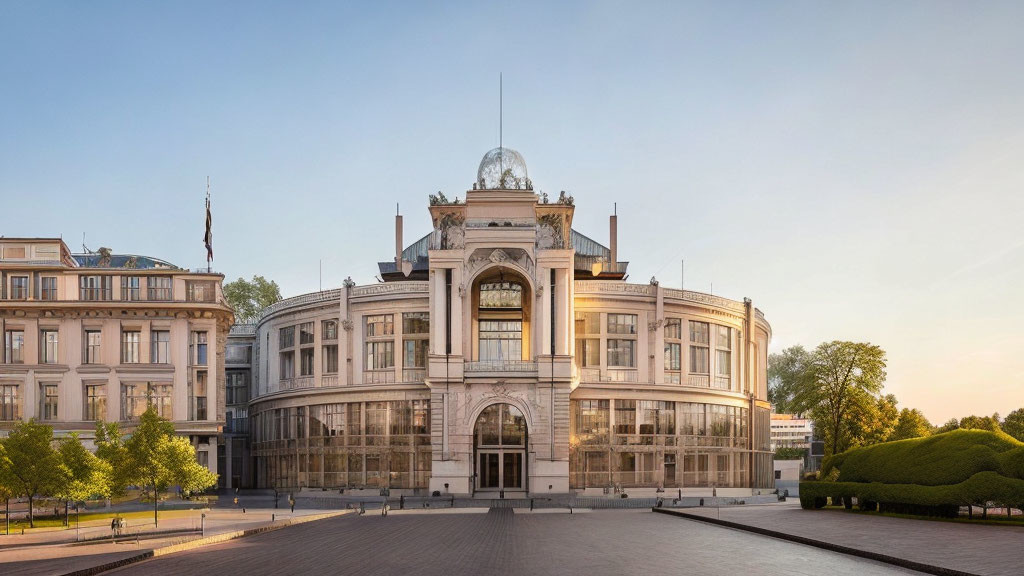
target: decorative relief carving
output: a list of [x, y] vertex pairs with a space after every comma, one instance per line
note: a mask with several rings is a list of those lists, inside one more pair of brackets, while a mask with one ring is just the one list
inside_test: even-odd
[[445, 250], [456, 249], [462, 249], [465, 245], [465, 216], [460, 212], [444, 212], [435, 219], [434, 224], [436, 240], [435, 244], [432, 248]]
[[664, 320], [662, 319], [658, 319], [656, 320], [648, 322], [648, 328], [649, 332], [655, 332], [663, 326]]
[[428, 283], [422, 282], [408, 281], [410, 282], [391, 282], [357, 287], [352, 290], [352, 297], [359, 297], [389, 294], [416, 293], [425, 293], [429, 291]]
[[344, 331], [349, 332], [351, 332], [353, 328], [353, 323], [352, 321], [348, 319], [343, 319], [345, 320], [340, 321]]
[[538, 220], [536, 242], [537, 249], [562, 249], [567, 248], [567, 244], [565, 232], [564, 218], [562, 214], [543, 214]]
[[517, 248], [502, 249], [498, 248], [492, 249], [481, 248], [474, 251], [468, 261], [466, 277], [473, 278], [479, 270], [492, 263], [507, 265], [513, 265], [521, 270], [529, 278], [533, 277], [534, 262], [530, 256], [525, 250]]

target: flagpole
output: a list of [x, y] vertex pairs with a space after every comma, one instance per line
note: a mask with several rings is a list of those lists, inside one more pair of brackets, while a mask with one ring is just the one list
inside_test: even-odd
[[206, 198], [206, 236], [207, 258], [207, 272], [210, 273], [212, 272], [211, 264], [212, 260], [212, 223], [211, 212], [210, 189], [210, 176], [207, 177]]

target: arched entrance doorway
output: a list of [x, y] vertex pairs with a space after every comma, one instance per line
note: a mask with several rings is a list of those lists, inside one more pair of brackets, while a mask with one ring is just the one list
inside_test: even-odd
[[510, 404], [501, 403], [488, 406], [478, 417], [474, 427], [474, 453], [476, 490], [485, 491], [512, 490], [510, 491], [526, 490], [528, 438], [526, 420], [522, 412], [516, 407]]

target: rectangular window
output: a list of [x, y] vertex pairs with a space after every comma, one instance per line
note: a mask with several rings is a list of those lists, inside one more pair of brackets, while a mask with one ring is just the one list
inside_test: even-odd
[[695, 374], [709, 374], [709, 347], [690, 345], [689, 372]]
[[578, 312], [575, 313], [575, 332], [578, 337], [582, 335], [600, 335], [600, 313], [596, 312]]
[[56, 420], [58, 417], [57, 411], [58, 407], [58, 384], [40, 384], [40, 409], [39, 414], [41, 420]]
[[600, 366], [600, 338], [577, 338], [576, 343], [576, 358], [577, 362], [580, 367], [590, 367], [594, 368]]
[[375, 337], [395, 334], [394, 333], [393, 318], [393, 314], [387, 314], [383, 315], [373, 315], [365, 317], [366, 337]]
[[5, 353], [4, 358], [6, 363], [11, 364], [19, 364], [24, 363], [24, 330], [7, 330], [5, 333]]
[[669, 339], [678, 340], [682, 338], [681, 325], [681, 319], [677, 318], [666, 318], [664, 329], [664, 338]]
[[665, 343], [665, 370], [674, 371], [681, 371], [681, 345], [678, 343]]
[[515, 361], [522, 360], [522, 320], [479, 320], [479, 361]]
[[247, 403], [248, 399], [248, 373], [243, 371], [228, 371], [226, 375], [226, 404], [230, 405], [243, 404]]
[[151, 351], [150, 362], [157, 364], [170, 364], [170, 359], [169, 353], [170, 347], [170, 332], [166, 330], [155, 330], [151, 332]]
[[[403, 345], [403, 365], [405, 370], [413, 370], [426, 368], [429, 351], [429, 312], [412, 312], [402, 314], [404, 340]], [[420, 374], [408, 374], [406, 381], [421, 379]]]
[[57, 277], [41, 277], [40, 280], [41, 284], [40, 289], [40, 300], [53, 301], [58, 299], [57, 288]]
[[300, 351], [300, 376], [312, 376], [314, 372], [314, 348], [302, 348]]
[[136, 276], [121, 276], [121, 300], [128, 301], [137, 301], [141, 299], [140, 286], [140, 277]]
[[57, 330], [40, 330], [40, 361], [44, 364], [53, 364], [58, 363], [59, 359], [58, 355], [59, 349], [58, 343], [59, 335]]
[[225, 360], [226, 364], [249, 364], [251, 361], [251, 346], [245, 345], [230, 344], [226, 346], [225, 353]]
[[731, 352], [727, 350], [716, 350], [717, 357], [716, 360], [716, 371], [717, 375], [727, 377], [731, 376]]
[[615, 400], [615, 434], [636, 434], [636, 400]]
[[609, 367], [623, 367], [632, 368], [636, 366], [635, 361], [635, 351], [636, 341], [631, 339], [608, 339], [607, 344], [607, 362]]
[[280, 353], [280, 379], [290, 379], [294, 377], [294, 350]]
[[11, 286], [10, 299], [24, 300], [28, 298], [28, 276], [11, 276]]
[[403, 365], [405, 369], [425, 368], [427, 360], [429, 347], [429, 340], [425, 339], [406, 339], [404, 342], [404, 348]]
[[100, 275], [79, 276], [80, 294], [80, 300], [89, 301], [108, 301], [112, 299], [111, 293], [112, 277]]
[[84, 419], [88, 421], [93, 421], [104, 420], [106, 417], [106, 394], [107, 384], [87, 384], [85, 387], [85, 410]]
[[690, 342], [705, 345], [709, 344], [709, 325], [707, 322], [689, 321], [690, 337]]
[[101, 332], [97, 330], [85, 330], [84, 337], [83, 364], [97, 364], [101, 363], [100, 349], [102, 338]]
[[322, 338], [325, 340], [336, 340], [338, 336], [337, 334], [338, 324], [337, 320], [326, 320], [322, 322]]
[[135, 331], [123, 330], [121, 340], [121, 363], [125, 364], [140, 363], [140, 331]]
[[731, 349], [731, 328], [726, 326], [715, 325], [717, 335], [716, 342], [716, 347], [719, 349], [723, 349], [727, 350]]
[[689, 321], [690, 343], [689, 372], [693, 374], [710, 374], [709, 359], [709, 324], [706, 322]]
[[0, 421], [15, 421], [21, 419], [20, 409], [19, 386], [14, 384], [0, 384]]
[[121, 420], [126, 421], [137, 421], [149, 406], [153, 407], [158, 415], [169, 420], [173, 418], [172, 409], [172, 394], [173, 386], [169, 384], [147, 383], [135, 383], [131, 384], [122, 384], [121, 411]]
[[371, 370], [376, 370], [394, 368], [393, 341], [380, 341], [378, 342], [368, 342], [366, 345], [366, 369]]
[[310, 323], [303, 323], [299, 325], [299, 330], [300, 344], [310, 344], [314, 343], [313, 323], [309, 322]]
[[609, 334], [620, 334], [633, 335], [637, 333], [637, 315], [633, 314], [608, 314], [608, 320], [607, 322]]
[[151, 276], [147, 278], [147, 299], [154, 301], [168, 301], [172, 300], [172, 278], [167, 276]]
[[403, 331], [404, 335], [417, 334], [425, 335], [429, 334], [429, 312], [412, 312], [403, 314]]
[[599, 440], [606, 442], [609, 430], [609, 400], [581, 400], [573, 403], [577, 406], [576, 428], [575, 433], [579, 436], [581, 443], [594, 443]]
[[295, 326], [288, 326], [290, 327], [281, 328], [279, 332], [279, 349], [285, 349], [290, 348], [294, 346], [294, 342]]
[[200, 366], [207, 366], [208, 346], [207, 341], [208, 333], [204, 331], [194, 331], [191, 333], [189, 357], [190, 356], [191, 365]]
[[194, 419], [201, 421], [207, 419], [207, 373], [204, 369], [195, 372], [195, 381], [192, 388], [192, 399]]
[[323, 371], [327, 374], [333, 374], [338, 372], [338, 345], [325, 345], [322, 350], [323, 360]]
[[187, 300], [190, 302], [215, 302], [215, 294], [214, 283], [210, 281], [186, 281]]

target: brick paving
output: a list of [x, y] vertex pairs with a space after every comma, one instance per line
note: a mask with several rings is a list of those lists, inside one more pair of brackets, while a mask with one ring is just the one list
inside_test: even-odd
[[[96, 543], [77, 545], [37, 545], [46, 539], [59, 540], [73, 539], [76, 532], [72, 529], [6, 536], [0, 535], [0, 573], [4, 576], [32, 576], [42, 574], [60, 574], [123, 559], [146, 551], [197, 538], [199, 534], [170, 536], [162, 538], [144, 539], [138, 542]], [[293, 516], [288, 510], [249, 510], [246, 514], [233, 510], [216, 510], [206, 513], [206, 536], [267, 525], [271, 523], [272, 513], [278, 519], [287, 519]], [[161, 519], [159, 529], [185, 529], [199, 526], [200, 511], [196, 511], [194, 516]], [[108, 520], [105, 527], [95, 526], [82, 530], [82, 538], [103, 534], [110, 534]], [[144, 521], [129, 521], [129, 530], [140, 529], [153, 529], [152, 520]], [[294, 516], [310, 515], [321, 512], [314, 510], [296, 510]]]
[[852, 576], [915, 574], [894, 567], [770, 538], [640, 510], [596, 510], [585, 513], [535, 513], [505, 509], [479, 513], [408, 512], [383, 517], [373, 514], [328, 519], [143, 562], [111, 572], [119, 575], [206, 574], [420, 574], [444, 576], [467, 574], [576, 574], [590, 576], [632, 574], [753, 574], [768, 576], [819, 575]]
[[784, 504], [723, 508], [686, 509], [686, 513], [707, 515], [729, 521], [786, 533], [946, 568], [987, 576], [1019, 576], [1024, 573], [1019, 556], [1024, 540], [1024, 526], [998, 526], [890, 517], [837, 510], [802, 510], [797, 502], [790, 501]]

